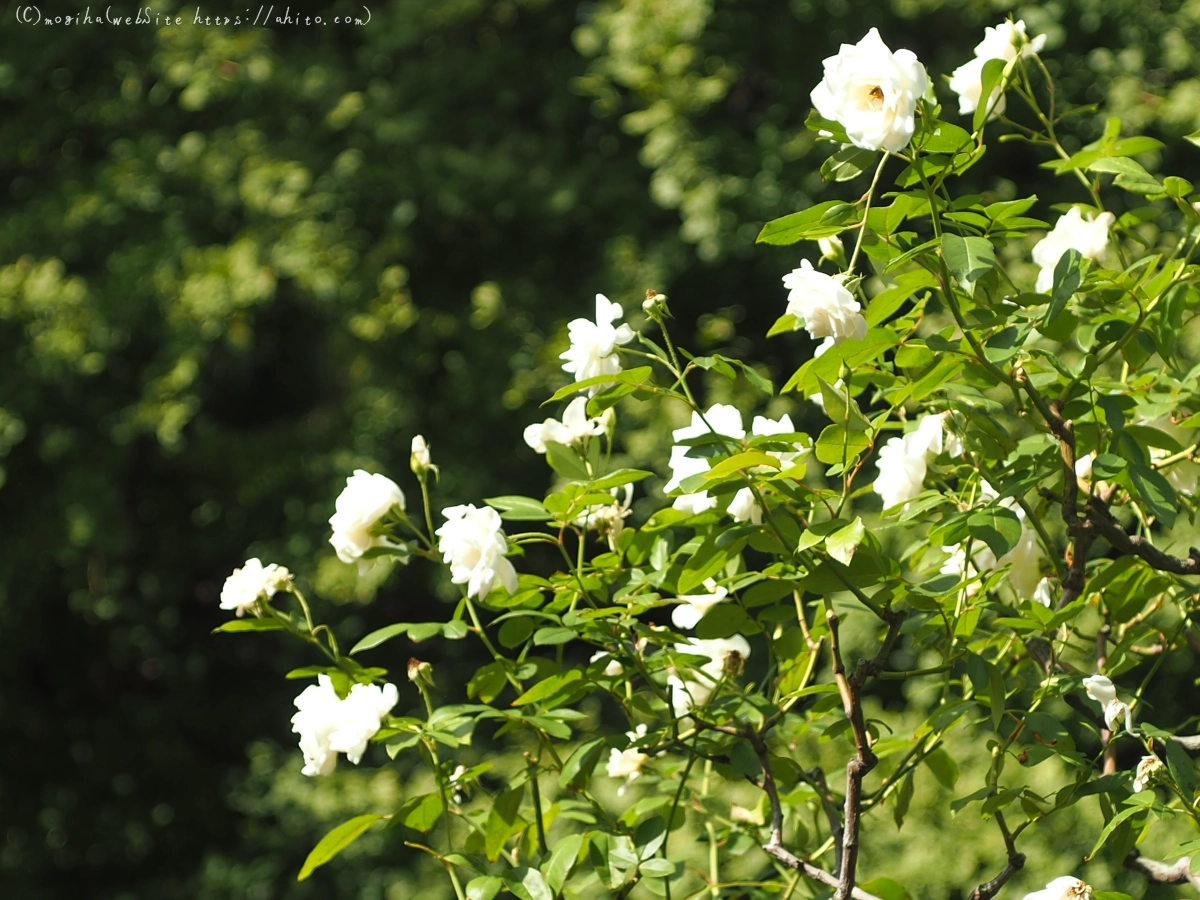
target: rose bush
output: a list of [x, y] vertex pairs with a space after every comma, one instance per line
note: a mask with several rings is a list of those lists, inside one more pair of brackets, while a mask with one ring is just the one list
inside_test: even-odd
[[[307, 680], [294, 718], [308, 775], [328, 773], [340, 751], [356, 764], [368, 742], [423, 760], [429, 784], [389, 812], [365, 812], [331, 831], [310, 853], [302, 879], [377, 823], [430, 836], [410, 842], [440, 861], [458, 898], [658, 895], [908, 897], [872, 848], [886, 819], [902, 826], [921, 772], [932, 775], [949, 810], [993, 822], [1003, 863], [959, 889], [977, 900], [995, 897], [1026, 865], [1025, 851], [1054, 817], [1079, 804], [1095, 804], [1103, 818], [1086, 855], [1164, 884], [1191, 882], [1189, 864], [1148, 859], [1139, 849], [1153, 832], [1182, 857], [1200, 846], [1190, 721], [1159, 721], [1141, 699], [1165, 660], [1190, 651], [1200, 551], [1188, 548], [1194, 518], [1200, 399], [1187, 331], [1196, 313], [1200, 218], [1187, 180], [1153, 175], [1137, 159], [1160, 149], [1151, 138], [1122, 138], [1115, 120], [1100, 139], [1072, 154], [1055, 136], [1061, 117], [1036, 38], [1009, 22], [988, 31], [971, 70], [963, 125], [947, 119], [922, 65], [909, 51], [890, 52], [876, 31], [827, 60], [808, 126], [837, 147], [821, 171], [835, 182], [875, 173], [857, 202], [831, 201], [766, 224], [759, 241], [780, 246], [823, 241], [821, 273], [806, 261], [786, 277], [774, 335], [804, 329], [823, 344], [778, 390], [752, 363], [717, 354], [694, 356], [671, 340], [667, 298], [650, 290], [636, 330], [618, 305], [598, 295], [596, 320], [573, 320], [563, 370], [575, 378], [549, 401], [572, 400], [562, 417], [529, 426], [525, 439], [551, 466], [555, 483], [543, 498], [503, 495], [432, 511], [437, 470], [424, 440], [412, 441], [422, 513], [409, 515], [401, 489], [385, 477], [354, 473], [331, 521], [339, 556], [365, 566], [379, 556], [444, 564], [461, 597], [447, 621], [395, 622], [343, 651], [331, 626], [317, 623], [295, 580], [250, 564], [230, 577], [228, 608], [258, 616], [231, 620], [220, 631], [288, 631], [326, 659], [291, 676]], [[989, 128], [1026, 145], [1078, 190], [1079, 204], [1042, 209], [1037, 197], [955, 195], [955, 179], [984, 160]], [[648, 400], [681, 404], [692, 416], [657, 472], [621, 466], [614, 409]], [[465, 686], [440, 684], [429, 664], [410, 658], [403, 695], [372, 662], [405, 657], [401, 640], [478, 640], [492, 658]], [[740, 408], [697, 398], [703, 374], [747, 383], [771, 404], [746, 430]], [[1064, 872], [1029, 872], [1030, 900], [1125, 896]], [[829, 421], [815, 437], [795, 430], [787, 405], [816, 398]], [[915, 721], [890, 712], [882, 700], [899, 684], [921, 714]], [[660, 478], [666, 498], [647, 494], [630, 523], [633, 486]], [[271, 596], [276, 589], [296, 598], [295, 612]], [[817, 762], [838, 754], [844, 777]]]

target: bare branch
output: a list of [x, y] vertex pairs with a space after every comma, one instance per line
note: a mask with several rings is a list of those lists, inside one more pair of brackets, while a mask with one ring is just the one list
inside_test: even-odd
[[1143, 857], [1135, 848], [1127, 856], [1124, 861], [1125, 867], [1142, 874], [1156, 882], [1166, 884], [1190, 884], [1200, 892], [1200, 876], [1192, 874], [1190, 870], [1190, 857], [1185, 857], [1170, 865], [1166, 863]]
[[1200, 752], [1200, 735], [1194, 735], [1190, 736], [1172, 736], [1171, 739], [1182, 745], [1185, 750], [1193, 753]]
[[1163, 552], [1138, 535], [1129, 535], [1112, 515], [1102, 498], [1091, 497], [1087, 503], [1086, 512], [1096, 531], [1121, 553], [1137, 555], [1154, 569], [1180, 575], [1200, 575], [1200, 550], [1189, 547], [1189, 556], [1185, 558], [1172, 556]]
[[1015, 841], [1005, 822], [1002, 812], [996, 812], [996, 821], [1002, 834], [1008, 858], [1004, 867], [998, 875], [991, 880], [980, 885], [969, 895], [968, 900], [991, 900], [1015, 874], [1023, 868], [1025, 861], [1025, 856], [1016, 850]]

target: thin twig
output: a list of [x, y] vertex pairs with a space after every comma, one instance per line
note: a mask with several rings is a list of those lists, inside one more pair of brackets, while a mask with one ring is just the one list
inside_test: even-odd
[[1190, 857], [1184, 857], [1169, 865], [1163, 862], [1144, 857], [1134, 848], [1124, 860], [1124, 867], [1142, 874], [1156, 882], [1166, 884], [1190, 884], [1200, 892], [1200, 875], [1193, 875], [1190, 871]]

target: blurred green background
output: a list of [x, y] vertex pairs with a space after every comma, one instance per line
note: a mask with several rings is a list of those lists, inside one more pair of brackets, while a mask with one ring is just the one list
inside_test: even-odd
[[[1091, 105], [1065, 128], [1074, 146], [1097, 135], [1107, 114], [1170, 142], [1200, 127], [1200, 2], [1060, 0], [1029, 8], [1004, 3], [852, 0], [407, 0], [372, 5], [367, 26], [195, 27], [192, 7], [150, 6], [185, 16], [183, 26], [19, 25], [12, 5], [0, 25], [0, 861], [0, 895], [7, 898], [396, 898], [445, 894], [444, 877], [391, 833], [371, 836], [303, 885], [293, 879], [312, 842], [342, 817], [399, 803], [409, 772], [403, 765], [304, 779], [288, 722], [299, 685], [281, 676], [308, 659], [276, 637], [211, 636], [222, 579], [249, 555], [285, 564], [300, 574], [345, 642], [389, 621], [434, 618], [428, 607], [452, 595], [422, 566], [360, 578], [331, 555], [326, 521], [343, 480], [356, 466], [389, 473], [406, 487], [410, 436], [424, 432], [443, 471], [439, 502], [542, 490], [547, 470], [520, 438], [555, 385], [567, 319], [591, 314], [597, 291], [636, 311], [647, 287], [668, 293], [683, 343], [765, 361], [779, 384], [812, 350], [804, 337], [761, 340], [785, 304], [779, 276], [799, 263], [801, 249], [754, 247], [762, 222], [832, 196], [854, 196], [866, 185], [822, 185], [816, 170], [825, 154], [802, 125], [822, 59], [875, 24], [892, 47], [912, 48], [938, 79], [969, 58], [985, 27], [1012, 13], [1049, 38], [1045, 55], [1064, 98]], [[946, 896], [973, 876], [978, 858], [945, 840], [949, 823], [911, 813], [896, 846], [944, 847], [919, 858], [928, 896]], [[1021, 145], [995, 145], [974, 189], [1053, 201], [1067, 196]], [[466, 682], [474, 666], [468, 643], [423, 649], [447, 691]], [[670, 416], [642, 414], [625, 443], [633, 460], [648, 460], [669, 441]], [[363, 7], [331, 2], [322, 16], [364, 15]], [[779, 405], [802, 422], [814, 412], [789, 399]], [[374, 662], [402, 671], [406, 648]]]

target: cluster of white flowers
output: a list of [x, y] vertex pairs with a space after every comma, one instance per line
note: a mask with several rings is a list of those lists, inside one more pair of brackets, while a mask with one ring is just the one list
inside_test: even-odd
[[1052, 289], [1055, 268], [1063, 255], [1073, 248], [1086, 258], [1101, 260], [1106, 253], [1108, 245], [1108, 231], [1115, 222], [1115, 216], [1109, 212], [1095, 213], [1089, 211], [1089, 218], [1085, 220], [1079, 207], [1073, 207], [1058, 219], [1053, 229], [1032, 249], [1032, 259], [1040, 268], [1034, 289], [1039, 293], [1046, 293]]
[[925, 415], [918, 423], [918, 427], [901, 437], [891, 437], [880, 450], [877, 461], [878, 475], [872, 487], [882, 499], [885, 510], [908, 502], [922, 492], [928, 458], [944, 451], [953, 457], [961, 455], [963, 450], [961, 438], [946, 429], [946, 423], [949, 413]]
[[524, 431], [523, 436], [527, 445], [539, 454], [545, 454], [547, 442], [565, 445], [581, 444], [589, 437], [603, 434], [607, 425], [603, 417], [588, 418], [586, 411], [588, 398], [580, 396], [571, 401], [565, 410], [561, 421], [549, 417], [542, 422], [529, 425]]
[[[649, 757], [632, 745], [621, 751], [611, 747], [610, 757], [606, 765], [606, 772], [609, 777], [616, 778], [624, 778], [625, 782], [618, 790], [618, 795], [623, 795], [631, 782], [640, 776], [642, 767], [645, 762]], [[647, 732], [647, 725], [639, 724], [634, 731], [627, 732], [627, 738], [632, 742], [636, 742], [643, 738]]]
[[[608, 300], [604, 295], [596, 294], [596, 318], [594, 322], [583, 318], [575, 319], [568, 323], [570, 347], [559, 356], [565, 361], [562, 367], [564, 371], [575, 375], [575, 380], [580, 381], [604, 375], [613, 375], [620, 372], [621, 368], [616, 347], [632, 340], [634, 331], [626, 324], [615, 327], [612, 323], [624, 315], [621, 306]], [[587, 393], [594, 395], [600, 387], [594, 385]]]
[[303, 774], [308, 776], [327, 775], [334, 770], [338, 753], [344, 753], [351, 763], [358, 764], [370, 739], [379, 729], [382, 721], [398, 700], [398, 691], [394, 684], [377, 685], [355, 684], [344, 699], [339, 697], [328, 675], [321, 674], [316, 685], [309, 685], [294, 701], [298, 710], [292, 718], [293, 732], [299, 733], [299, 745], [304, 757]]
[[1132, 714], [1128, 706], [1117, 698], [1116, 688], [1109, 677], [1102, 675], [1095, 675], [1084, 679], [1083, 684], [1089, 697], [1101, 705], [1107, 729], [1115, 734], [1119, 729], [1123, 718], [1126, 732], [1133, 733]]
[[370, 549], [383, 546], [395, 546], [383, 535], [373, 532], [381, 519], [395, 508], [402, 512], [406, 509], [405, 497], [399, 486], [384, 475], [374, 474], [358, 469], [347, 480], [346, 486], [335, 501], [335, 511], [329, 522], [333, 532], [330, 541], [340, 560], [346, 563], [358, 562], [361, 572], [367, 565], [361, 558]]
[[[953, 71], [949, 85], [959, 98], [959, 112], [964, 115], [974, 113], [981, 101], [983, 68], [988, 61], [998, 58], [1011, 63], [1018, 55], [1027, 58], [1040, 52], [1045, 43], [1045, 34], [1029, 39], [1023, 21], [1012, 22], [1006, 21], [995, 27], [986, 27], [984, 39], [975, 47], [973, 59]], [[1000, 86], [996, 85], [987, 101], [993, 107], [989, 117], [995, 117], [1003, 113], [1006, 103]]]
[[929, 85], [928, 73], [910, 50], [900, 50], [893, 53], [882, 40], [876, 28], [872, 28], [856, 45], [842, 44], [838, 54], [823, 61], [824, 78], [811, 93], [812, 103], [822, 117], [840, 122], [851, 143], [860, 148], [897, 153], [908, 144], [915, 130], [915, 106]]
[[708, 640], [690, 638], [687, 643], [675, 644], [675, 652], [706, 657], [710, 660], [702, 665], [696, 672], [701, 675], [701, 679], [684, 679], [675, 674], [669, 674], [667, 684], [676, 718], [685, 716], [693, 706], [704, 706], [711, 697], [717, 685], [726, 672], [739, 673], [743, 663], [750, 655], [751, 650], [748, 641], [739, 633], [728, 638]]
[[435, 533], [439, 538], [438, 548], [450, 570], [453, 584], [467, 584], [468, 596], [484, 598], [489, 594], [497, 580], [512, 594], [517, 590], [517, 574], [512, 564], [505, 556], [508, 549], [507, 541], [498, 512], [490, 507], [478, 508], [470, 504], [450, 507], [442, 510], [443, 517], [447, 520]]
[[[690, 425], [673, 431], [673, 439], [677, 442], [698, 438], [711, 433], [738, 440], [747, 437], [738, 408], [724, 404], [714, 404], [702, 415], [694, 410]], [[673, 474], [664, 487], [665, 494], [680, 489], [685, 479], [709, 471], [711, 461], [704, 457], [690, 456], [691, 447], [677, 443], [672, 449], [668, 464]], [[761, 523], [762, 511], [751, 489], [747, 487], [739, 490], [730, 501], [728, 511], [735, 521]], [[694, 515], [716, 508], [719, 501], [704, 491], [682, 494], [674, 499], [672, 508]], [[752, 420], [751, 435], [759, 436], [791, 434], [796, 431], [789, 414], [785, 414], [777, 420], [757, 416]], [[768, 451], [768, 454], [779, 460], [781, 469], [786, 469], [807, 453], [807, 449], [798, 446], [793, 451]]]
[[727, 589], [716, 584], [713, 578], [704, 580], [704, 586], [708, 592], [704, 594], [690, 595], [677, 595], [678, 604], [672, 612], [672, 623], [677, 627], [683, 629], [693, 629], [709, 610], [714, 606], [726, 600], [728, 596]]
[[252, 611], [260, 600], [267, 601], [277, 592], [290, 590], [292, 586], [292, 574], [284, 567], [273, 564], [264, 567], [259, 559], [251, 558], [240, 568], [236, 568], [224, 583], [220, 597], [220, 608], [235, 611], [238, 617]]
[[1093, 891], [1089, 885], [1077, 878], [1069, 876], [1063, 876], [1050, 881], [1044, 889], [1026, 894], [1023, 900], [1093, 900]]
[[797, 319], [796, 331], [803, 327], [813, 339], [824, 339], [814, 353], [818, 357], [835, 345], [849, 338], [862, 339], [867, 335], [868, 325], [861, 313], [861, 306], [839, 279], [816, 270], [808, 260], [803, 260], [800, 267], [783, 276], [783, 285], [789, 291], [786, 312]]
[[618, 660], [614, 658], [610, 652], [601, 650], [597, 652], [590, 658], [589, 663], [593, 664], [607, 659], [608, 661], [603, 670], [602, 674], [607, 677], [618, 677], [623, 674], [624, 670], [623, 666]]

